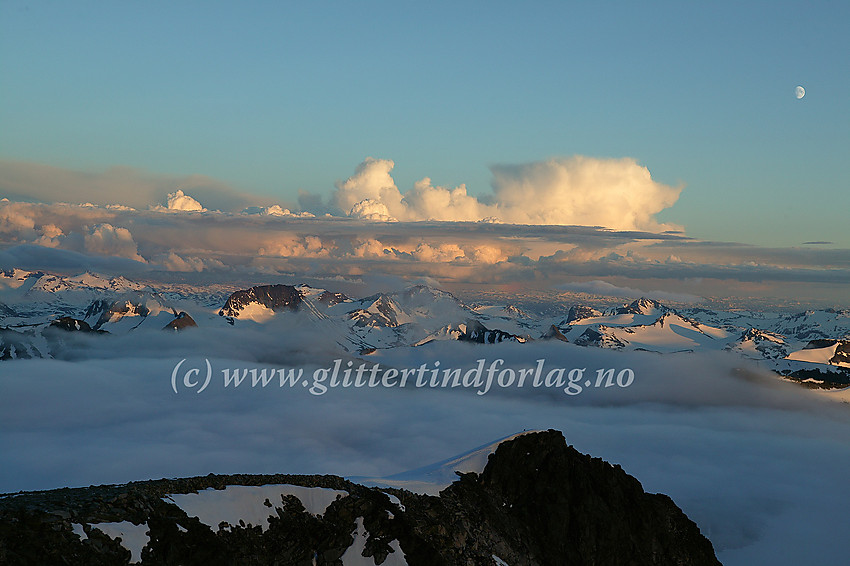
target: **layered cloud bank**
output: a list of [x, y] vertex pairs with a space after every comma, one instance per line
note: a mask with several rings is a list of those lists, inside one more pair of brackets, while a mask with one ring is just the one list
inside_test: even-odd
[[[353, 175], [338, 183], [326, 203], [322, 195], [303, 193], [301, 199], [302, 212], [323, 215], [329, 211], [334, 215], [373, 221], [445, 221], [496, 222], [533, 225], [572, 225], [599, 226], [617, 230], [635, 230], [657, 232], [682, 228], [657, 221], [655, 215], [676, 203], [681, 190], [654, 181], [647, 168], [628, 158], [608, 159], [575, 156], [525, 164], [492, 166], [492, 191], [484, 196], [470, 194], [465, 185], [452, 188], [436, 186], [426, 176], [404, 193], [398, 188], [392, 175], [393, 160], [368, 158], [358, 165]], [[213, 179], [197, 175], [182, 177], [155, 175], [124, 167], [116, 167], [101, 173], [84, 173], [31, 163], [0, 161], [0, 193], [12, 200], [82, 203], [189, 211], [217, 210], [235, 212], [251, 207], [272, 211], [290, 210], [263, 198], [249, 196]]]
[[135, 272], [219, 272], [215, 277], [255, 282], [281, 278], [341, 278], [349, 281], [386, 276], [403, 279], [430, 277], [445, 285], [462, 284], [554, 289], [611, 296], [635, 296], [649, 293], [658, 298], [692, 302], [696, 296], [778, 296], [845, 304], [850, 275], [850, 250], [788, 248], [772, 249], [729, 243], [696, 241], [681, 234], [614, 230], [577, 226], [541, 226], [478, 222], [376, 222], [352, 218], [300, 216], [281, 209], [263, 209], [234, 213], [208, 211], [140, 210], [108, 206], [6, 202], [0, 202], [0, 269], [20, 268], [79, 272], [85, 269], [124, 274]]
[[675, 203], [682, 190], [653, 181], [648, 170], [632, 159], [602, 159], [577, 156], [518, 165], [500, 165], [492, 167], [494, 191], [488, 200], [469, 195], [464, 185], [451, 189], [433, 185], [429, 177], [417, 182], [411, 190], [401, 194], [391, 175], [394, 164], [392, 160], [368, 158], [358, 166], [355, 174], [338, 184], [331, 202], [340, 212], [361, 219], [391, 221], [498, 221], [507, 223], [537, 225], [586, 225], [607, 227], [612, 229], [652, 231], [679, 230], [679, 226], [660, 224], [654, 216]]
[[[633, 161], [576, 157], [521, 165], [493, 167], [493, 191], [489, 198], [471, 196], [463, 186], [451, 189], [433, 185], [427, 177], [403, 194], [392, 179], [392, 160], [368, 159], [325, 200], [316, 195], [302, 194], [302, 212], [245, 197], [229, 189], [181, 184], [166, 191], [164, 179], [115, 169], [100, 177], [0, 162], [0, 173], [12, 171], [11, 178], [0, 177], [0, 188], [11, 200], [0, 200], [0, 267], [74, 271], [223, 272], [243, 274], [248, 281], [280, 276], [359, 279], [363, 277], [434, 278], [443, 284], [517, 285], [624, 297], [652, 289], [656, 296], [691, 300], [695, 296], [774, 296], [846, 301], [846, 286], [850, 281], [850, 250], [798, 248], [770, 249], [731, 243], [697, 241], [657, 221], [654, 215], [675, 202], [680, 190], [654, 182], [646, 169]], [[51, 198], [66, 202], [30, 203], [8, 187], [29, 191], [29, 200]], [[96, 203], [66, 204], [81, 197]], [[67, 183], [68, 192], [59, 192], [60, 183]]]
[[166, 204], [169, 197], [177, 188], [192, 194], [203, 194], [203, 204], [211, 209], [224, 210], [240, 210], [247, 206], [259, 204], [257, 200], [268, 200], [241, 192], [218, 180], [202, 175], [179, 176], [155, 174], [128, 167], [114, 167], [102, 172], [94, 173], [69, 170], [42, 164], [4, 160], [0, 159], [0, 196], [19, 201], [90, 203], [97, 205], [120, 205], [135, 208], [145, 208]]

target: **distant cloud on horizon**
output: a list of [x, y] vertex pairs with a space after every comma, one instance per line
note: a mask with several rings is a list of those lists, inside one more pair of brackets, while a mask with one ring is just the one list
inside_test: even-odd
[[[347, 217], [307, 217], [277, 209], [227, 213], [212, 211], [170, 211], [163, 207], [138, 210], [126, 207], [0, 201], [0, 268], [84, 270], [97, 265], [109, 272], [149, 271], [191, 273], [212, 272], [223, 278], [242, 277], [257, 281], [292, 273], [305, 278], [356, 278], [382, 276], [404, 279], [431, 278], [449, 284], [532, 286], [612, 296], [648, 296], [686, 302], [692, 297], [781, 295], [787, 297], [846, 300], [845, 288], [850, 281], [850, 249], [766, 248], [727, 242], [705, 242], [677, 234], [578, 226], [528, 225], [479, 222], [377, 222]], [[193, 200], [181, 202], [191, 209], [203, 204]]]
[[190, 193], [203, 202], [205, 206], [215, 210], [240, 210], [249, 206], [273, 204], [268, 197], [258, 197], [236, 190], [223, 182], [203, 175], [180, 176], [157, 174], [126, 166], [116, 166], [100, 172], [90, 172], [71, 170], [44, 164], [0, 159], [0, 196], [15, 201], [107, 205], [125, 206], [140, 209], [146, 209], [153, 206], [169, 206], [168, 198], [177, 191]]
[[[302, 193], [299, 200], [303, 212], [321, 216], [327, 214], [373, 221], [497, 222], [527, 225], [578, 225], [653, 232], [682, 232], [682, 226], [657, 222], [654, 215], [675, 204], [682, 189], [667, 186], [653, 180], [647, 168], [628, 158], [597, 158], [575, 156], [522, 164], [493, 166], [492, 194], [482, 198], [470, 195], [465, 185], [452, 188], [435, 186], [427, 176], [403, 194], [391, 176], [395, 163], [388, 159], [366, 158], [345, 181], [338, 182], [326, 200], [321, 194]], [[0, 195], [18, 201], [124, 206], [138, 209], [161, 208], [184, 211], [218, 210], [231, 213], [252, 208], [284, 207], [266, 197], [252, 196], [213, 178], [197, 175], [181, 177], [155, 174], [128, 167], [114, 167], [102, 172], [76, 171], [35, 163], [0, 160]]]
[[628, 287], [620, 287], [604, 281], [598, 280], [593, 281], [565, 283], [557, 286], [557, 289], [580, 293], [610, 297], [629, 298], [637, 298], [644, 297], [661, 301], [669, 301], [683, 303], [694, 303], [699, 302], [702, 298], [695, 295], [654, 290], [655, 291], [645, 291]]

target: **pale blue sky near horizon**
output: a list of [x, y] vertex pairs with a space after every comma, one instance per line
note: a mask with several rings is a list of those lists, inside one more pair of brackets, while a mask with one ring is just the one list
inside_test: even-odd
[[[394, 179], [403, 193], [424, 176], [445, 187], [465, 183], [472, 195], [490, 194], [490, 164], [534, 162], [556, 156], [634, 157], [660, 182], [685, 187], [678, 202], [658, 218], [684, 226], [688, 236], [782, 247], [823, 240], [850, 249], [848, 180], [850, 175], [850, 4], [841, 2], [458, 2], [405, 3], [393, 2], [33, 2], [2, 0], [0, 10], [0, 159], [29, 161], [78, 170], [102, 171], [117, 164], [172, 175], [205, 174], [243, 190], [296, 203], [298, 189], [326, 195], [368, 155], [395, 160]], [[804, 85], [807, 95], [796, 100], [794, 87]]]

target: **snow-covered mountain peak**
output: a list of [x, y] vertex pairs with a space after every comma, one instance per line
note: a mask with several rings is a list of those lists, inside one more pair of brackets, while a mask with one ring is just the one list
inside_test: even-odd
[[413, 306], [415, 306], [441, 300], [450, 300], [455, 302], [459, 302], [457, 298], [449, 292], [423, 284], [418, 284], [406, 288], [401, 293], [404, 302], [408, 303]]
[[380, 294], [360, 301], [362, 307], [354, 310], [349, 313], [349, 319], [355, 321], [356, 326], [394, 327], [413, 322], [413, 318], [391, 296], [384, 294]]
[[134, 330], [149, 320], [159, 320], [153, 326], [160, 328], [168, 321], [176, 317], [176, 310], [163, 302], [159, 296], [150, 292], [138, 292], [125, 294], [112, 302], [103, 299], [92, 302], [87, 309], [84, 320], [95, 330], [106, 330], [110, 332]]
[[48, 293], [56, 293], [66, 291], [109, 291], [118, 292], [141, 291], [147, 288], [146, 286], [132, 281], [122, 276], [108, 278], [88, 271], [78, 275], [70, 277], [42, 274], [28, 292], [33, 293], [39, 292]]
[[340, 303], [352, 301], [349, 297], [342, 293], [330, 291], [322, 288], [318, 288], [305, 284], [300, 284], [295, 286], [303, 299], [317, 302], [325, 306], [333, 306]]
[[642, 297], [615, 310], [615, 314], [634, 314], [652, 316], [663, 314], [671, 309], [654, 300]]
[[34, 272], [16, 268], [10, 270], [0, 271], [0, 289], [18, 289], [24, 286], [33, 284], [39, 278], [45, 274], [42, 272]]

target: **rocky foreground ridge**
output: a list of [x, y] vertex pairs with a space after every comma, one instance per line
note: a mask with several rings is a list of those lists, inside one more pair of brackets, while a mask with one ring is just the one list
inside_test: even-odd
[[0, 497], [0, 564], [160, 564], [401, 565], [619, 565], [719, 565], [710, 542], [667, 495], [645, 493], [639, 481], [600, 459], [581, 454], [566, 443], [560, 431], [528, 433], [500, 444], [481, 473], [463, 474], [436, 498], [391, 488], [369, 488], [335, 476], [243, 475], [154, 480], [121, 485], [22, 493]]

